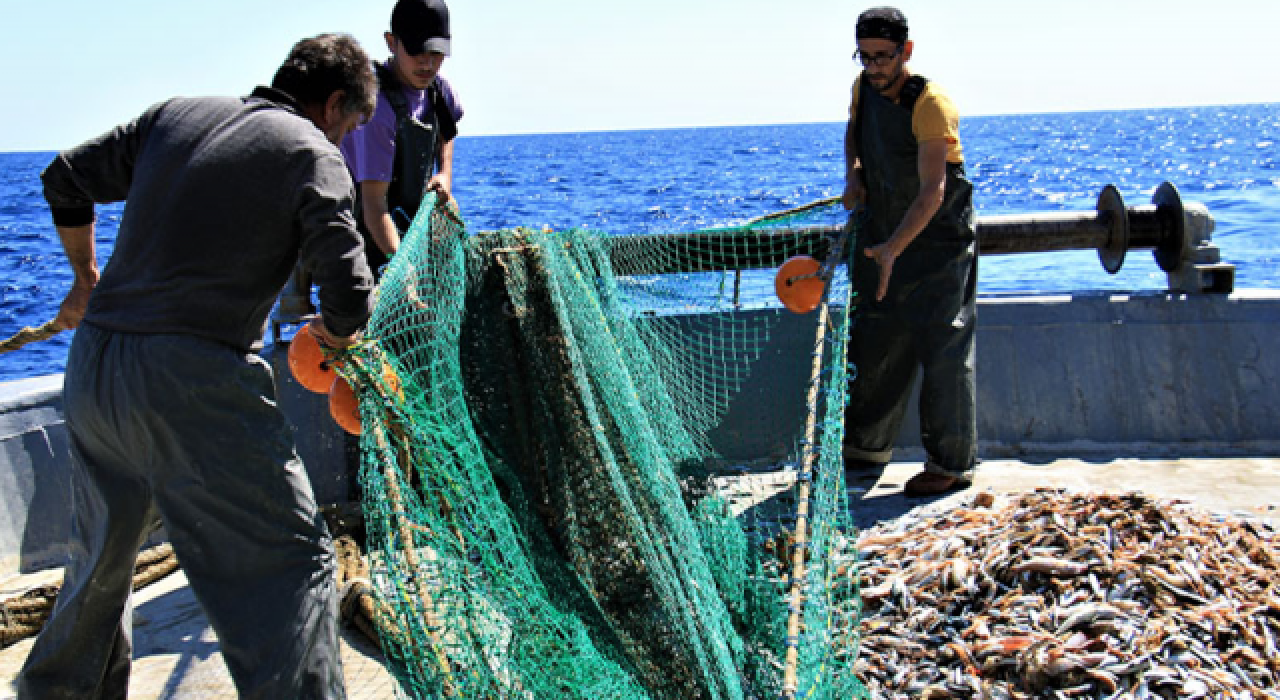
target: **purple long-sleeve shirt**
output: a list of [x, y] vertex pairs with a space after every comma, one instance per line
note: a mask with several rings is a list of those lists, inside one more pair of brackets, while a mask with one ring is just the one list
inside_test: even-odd
[[[367, 181], [388, 182], [392, 181], [396, 136], [396, 115], [385, 94], [379, 91], [374, 115], [368, 122], [348, 134], [342, 143], [341, 150], [356, 184]], [[436, 76], [442, 99], [456, 122], [462, 118], [464, 111], [450, 83], [442, 76]], [[411, 114], [420, 115], [426, 106], [427, 90], [416, 90], [410, 87], [401, 86]]]

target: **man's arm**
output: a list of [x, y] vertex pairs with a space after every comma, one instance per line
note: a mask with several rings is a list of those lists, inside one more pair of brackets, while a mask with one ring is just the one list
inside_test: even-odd
[[86, 313], [89, 297], [99, 278], [94, 238], [95, 225], [91, 223], [86, 225], [72, 226], [55, 226], [74, 275], [73, 284], [61, 305], [56, 320], [58, 327], [65, 330], [76, 328]]
[[364, 253], [362, 239], [356, 228], [352, 207], [354, 190], [346, 166], [337, 154], [318, 158], [301, 188], [299, 218], [302, 235], [300, 254], [305, 266], [312, 270], [313, 280], [319, 287], [320, 314], [323, 330], [316, 335], [322, 342], [333, 347], [344, 347], [354, 341], [367, 321], [372, 309], [373, 278]]
[[846, 184], [842, 199], [843, 206], [848, 210], [852, 210], [860, 204], [865, 203], [866, 190], [861, 178], [861, 166], [857, 150], [856, 133], [856, 97], [859, 83], [855, 80], [854, 93], [855, 97], [850, 106], [850, 116], [846, 126], [844, 145], [846, 177]]
[[379, 92], [374, 115], [369, 121], [352, 132], [344, 141], [341, 148], [352, 178], [359, 189], [359, 209], [353, 214], [365, 224], [375, 246], [389, 258], [399, 249], [400, 235], [389, 210], [387, 195], [393, 175], [397, 125], [395, 113], [385, 94]]
[[94, 213], [95, 204], [125, 200], [132, 180], [135, 160], [150, 127], [166, 104], [162, 103], [152, 107], [136, 119], [57, 155], [41, 174], [44, 198], [49, 205], [54, 225], [74, 275], [72, 286], [65, 297], [55, 318], [58, 326], [64, 330], [76, 328], [84, 317], [91, 293], [99, 281], [99, 270], [96, 258]]
[[946, 184], [946, 161], [948, 142], [944, 139], [933, 139], [919, 143], [918, 170], [920, 189], [916, 197], [891, 237], [883, 244], [867, 248], [864, 254], [876, 261], [880, 269], [880, 282], [877, 292], [877, 300], [882, 300], [886, 295], [894, 262], [930, 222], [944, 201]]
[[361, 216], [374, 242], [387, 257], [393, 256], [398, 250], [400, 243], [400, 235], [388, 208], [387, 194], [390, 182], [368, 180], [358, 183], [361, 190]]
[[867, 189], [863, 185], [863, 171], [858, 160], [858, 139], [854, 138], [854, 130], [856, 126], [851, 115], [848, 122], [845, 126], [845, 195], [841, 199], [847, 210], [851, 210], [862, 202], [867, 201]]
[[427, 189], [438, 192], [441, 202], [447, 202], [451, 196], [452, 182], [454, 139], [449, 139], [441, 144], [436, 173], [427, 184]]

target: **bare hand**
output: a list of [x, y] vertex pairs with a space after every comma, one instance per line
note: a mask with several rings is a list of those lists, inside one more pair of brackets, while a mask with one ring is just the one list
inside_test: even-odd
[[347, 336], [341, 336], [331, 333], [327, 328], [322, 317], [317, 316], [310, 323], [311, 332], [321, 346], [336, 350], [347, 348], [358, 342], [361, 336], [360, 332]]
[[439, 202], [441, 204], [448, 202], [451, 196], [451, 178], [440, 174], [435, 174], [431, 179], [425, 188], [429, 191], [433, 191], [437, 193]]
[[86, 312], [89, 299], [93, 286], [87, 283], [75, 282], [66, 296], [55, 319], [56, 325], [63, 330], [69, 330], [78, 327]]
[[864, 250], [865, 256], [874, 260], [879, 268], [879, 282], [876, 295], [876, 300], [881, 301], [885, 298], [895, 261], [898, 254], [888, 242], [869, 247]]

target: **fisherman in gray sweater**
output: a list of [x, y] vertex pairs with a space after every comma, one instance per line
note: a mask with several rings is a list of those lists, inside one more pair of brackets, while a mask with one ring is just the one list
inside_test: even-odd
[[[370, 313], [373, 282], [353, 216], [353, 185], [336, 143], [373, 112], [377, 88], [368, 56], [349, 35], [322, 35], [296, 44], [269, 87], [259, 87], [247, 98], [176, 98], [154, 106], [133, 121], [57, 156], [42, 176], [47, 201], [76, 278], [56, 318], [63, 328], [78, 328], [69, 354], [64, 385], [65, 416], [75, 462], [72, 482], [73, 524], [65, 580], [53, 614], [35, 643], [18, 682], [19, 698], [125, 698], [131, 651], [131, 581], [138, 550], [158, 513], [194, 591], [218, 636], [226, 663], [242, 698], [343, 698], [345, 694], [339, 651], [332, 544], [284, 416], [277, 407], [270, 366], [255, 353], [269, 309], [300, 255], [320, 287], [321, 318], [311, 325], [322, 342], [339, 349], [355, 342]], [[126, 200], [114, 252], [100, 276], [95, 257], [94, 204]]]

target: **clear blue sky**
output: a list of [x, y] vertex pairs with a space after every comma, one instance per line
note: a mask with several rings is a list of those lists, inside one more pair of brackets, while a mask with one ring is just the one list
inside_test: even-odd
[[[463, 134], [488, 134], [833, 121], [844, 120], [854, 68], [851, 58], [854, 19], [867, 5], [829, 0], [654, 0], [643, 2], [600, 0], [452, 0], [454, 51], [444, 68], [467, 108]], [[902, 0], [917, 46], [911, 66], [943, 84], [965, 115], [1267, 102], [1280, 102], [1280, 3], [1275, 0], [1077, 0], [1050, 3], [1022, 0]], [[1, 42], [0, 151], [62, 149], [130, 118], [148, 105], [172, 95], [245, 94], [255, 84], [267, 82], [295, 39], [327, 31], [351, 32], [375, 58], [387, 54], [381, 35], [388, 22], [392, 0], [219, 0], [191, 3], [138, 0], [22, 0], [6, 4]]]

